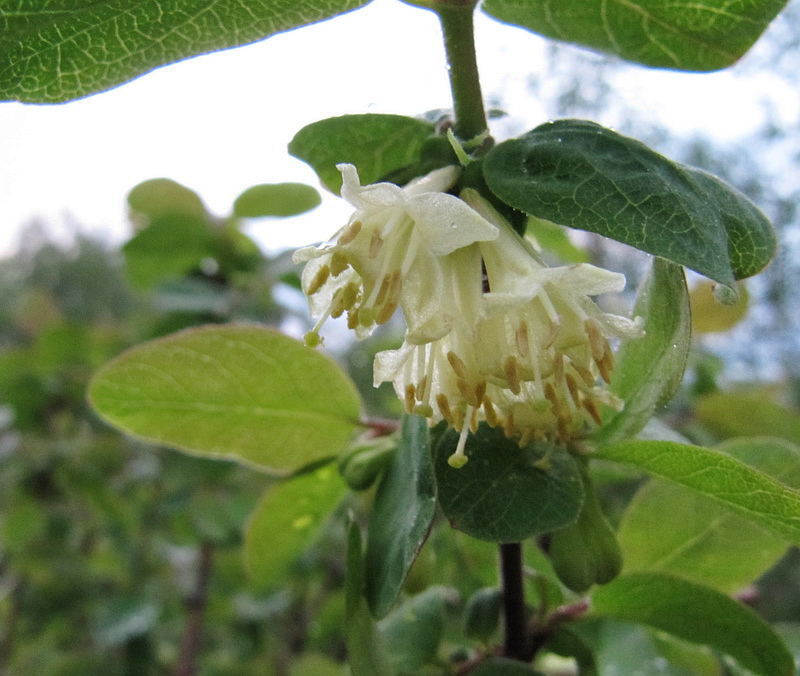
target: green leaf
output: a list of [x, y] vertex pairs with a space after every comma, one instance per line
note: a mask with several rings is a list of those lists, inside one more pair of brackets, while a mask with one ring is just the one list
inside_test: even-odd
[[89, 395], [94, 408], [105, 420], [131, 434], [192, 453], [235, 458], [269, 468], [289, 470], [342, 451], [358, 426], [360, 402], [354, 385], [334, 361], [273, 330], [256, 325], [233, 325], [194, 328], [129, 349], [99, 370], [90, 384]]
[[255, 218], [270, 216], [286, 217], [301, 214], [317, 207], [321, 202], [320, 195], [313, 187], [299, 183], [282, 183], [278, 184], [262, 184], [253, 186], [244, 191], [234, 202], [233, 212], [236, 217]]
[[432, 587], [405, 602], [385, 618], [378, 626], [387, 649], [392, 667], [399, 673], [415, 673], [422, 667], [435, 659], [444, 631], [445, 607], [444, 598], [448, 591], [440, 587]]
[[542, 648], [561, 656], [574, 658], [578, 664], [580, 676], [598, 676], [598, 670], [595, 656], [590, 646], [585, 642], [583, 638], [568, 626], [560, 625], [555, 630], [547, 639]]
[[688, 267], [731, 288], [734, 281], [757, 273], [770, 261], [776, 246], [775, 235], [767, 219], [743, 196], [717, 179], [695, 169], [672, 162], [635, 140], [625, 137], [591, 122], [576, 120], [561, 120], [542, 125], [522, 137], [501, 143], [489, 152], [484, 161], [484, 173], [490, 189], [507, 204], [535, 216], [571, 227], [594, 232]]
[[634, 315], [645, 319], [645, 334], [642, 338], [626, 341], [619, 350], [610, 388], [625, 402], [625, 408], [615, 416], [594, 435], [596, 440], [605, 442], [632, 437], [642, 430], [651, 416], [673, 396], [682, 379], [691, 343], [691, 321], [686, 284], [682, 267], [655, 257], [648, 275], [639, 290]]
[[348, 660], [353, 676], [392, 676], [394, 672], [389, 660], [383, 640], [371, 615], [363, 595], [364, 585], [364, 561], [362, 551], [361, 534], [357, 524], [351, 522], [348, 533], [348, 543], [345, 579], [345, 636], [348, 652]]
[[647, 625], [691, 642], [708, 645], [734, 658], [750, 670], [766, 676], [791, 676], [794, 672], [793, 658], [779, 637], [755, 612], [717, 591], [673, 576], [653, 573], [633, 573], [619, 578], [606, 586], [597, 588], [592, 598], [592, 612], [597, 615], [623, 621]]
[[596, 457], [633, 466], [659, 477], [680, 484], [717, 502], [756, 523], [765, 526], [775, 533], [795, 544], [800, 544], [800, 492], [788, 487], [769, 476], [754, 469], [725, 453], [709, 449], [667, 441], [626, 441], [603, 447], [597, 451]]
[[347, 489], [333, 466], [327, 465], [315, 471], [289, 478], [267, 490], [263, 498], [251, 516], [245, 533], [244, 558], [251, 577], [260, 586], [274, 586], [280, 583], [289, 566], [311, 540], [317, 536], [323, 523], [347, 493]]
[[457, 470], [446, 462], [455, 450], [458, 440], [458, 433], [441, 425], [433, 430], [433, 456], [439, 503], [453, 527], [479, 539], [494, 542], [515, 542], [566, 526], [577, 518], [584, 497], [580, 473], [576, 461], [562, 448], [533, 442], [521, 450], [516, 442], [506, 438], [501, 429], [481, 424], [477, 432], [469, 436], [466, 443], [466, 453], [470, 461]]
[[369, 0], [295, 0], [291, 3], [261, 0], [244, 4], [235, 0], [210, 0], [204, 3], [182, 0], [167, 3], [162, 0], [142, 0], [133, 4], [120, 0], [98, 0], [93, 2], [61, 0], [57, 3], [4, 4], [0, 9], [0, 99], [37, 103], [63, 102], [112, 88], [160, 66], [198, 55], [255, 42], [277, 33], [313, 23], [365, 5]]
[[[733, 593], [753, 581], [776, 563], [787, 547], [785, 540], [768, 529], [749, 521], [709, 499], [681, 486], [660, 481], [651, 481], [639, 490], [627, 509], [619, 528], [618, 536], [624, 551], [625, 571], [639, 570], [674, 574], [728, 593]], [[795, 489], [800, 489], [800, 448], [779, 439], [740, 439], [721, 445], [717, 449]], [[664, 514], [670, 514], [672, 518], [664, 519]], [[652, 536], [658, 531], [658, 539]]]
[[491, 16], [501, 21], [517, 25], [542, 35], [616, 55], [626, 60], [650, 66], [691, 71], [712, 71], [730, 66], [745, 54], [786, 4], [787, 0], [757, 0], [753, 2], [731, 4], [725, 0], [706, 0], [686, 6], [657, 0], [638, 0], [634, 2], [595, 0], [486, 0], [482, 8]]
[[149, 288], [167, 279], [180, 276], [200, 266], [202, 260], [214, 255], [214, 240], [210, 224], [205, 218], [176, 213], [163, 215], [153, 220], [150, 225], [141, 230], [123, 246], [122, 251], [125, 257], [128, 275], [132, 283], [140, 288]]
[[369, 522], [366, 558], [366, 597], [373, 615], [380, 618], [387, 613], [399, 595], [406, 577], [431, 528], [436, 506], [436, 491], [430, 453], [430, 442], [426, 419], [417, 416], [405, 416], [400, 444], [387, 471], [378, 488]]
[[730, 393], [718, 392], [706, 396], [699, 400], [695, 412], [699, 420], [718, 434], [725, 436], [768, 436], [777, 437], [800, 444], [800, 415], [794, 410], [771, 401], [767, 392], [734, 392]]
[[180, 214], [192, 217], [201, 218], [207, 218], [207, 211], [200, 197], [192, 190], [173, 180], [166, 178], [154, 178], [139, 183], [128, 193], [127, 200], [132, 211], [145, 215], [150, 219], [154, 219], [166, 215]]
[[414, 163], [419, 157], [425, 141], [433, 133], [434, 125], [419, 119], [396, 115], [374, 114], [360, 114], [330, 118], [307, 125], [296, 134], [288, 146], [290, 154], [307, 163], [313, 168], [327, 188], [336, 194], [340, 191], [342, 180], [336, 165], [340, 163], [352, 163], [358, 170], [362, 185], [376, 182], [388, 174]]
[[464, 636], [487, 644], [498, 628], [502, 605], [502, 590], [496, 587], [483, 587], [470, 596], [465, 605], [464, 612]]

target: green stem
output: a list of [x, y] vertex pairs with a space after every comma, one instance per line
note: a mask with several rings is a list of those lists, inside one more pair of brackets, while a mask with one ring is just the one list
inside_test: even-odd
[[430, 6], [439, 16], [442, 29], [455, 116], [455, 126], [454, 131], [461, 140], [468, 141], [484, 133], [488, 128], [483, 102], [478, 71], [474, 39], [474, 24], [473, 17], [476, 0], [440, 0]]

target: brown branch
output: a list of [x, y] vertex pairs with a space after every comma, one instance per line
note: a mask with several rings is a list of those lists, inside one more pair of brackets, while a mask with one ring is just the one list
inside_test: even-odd
[[197, 657], [200, 647], [202, 626], [207, 599], [207, 594], [214, 549], [214, 544], [205, 541], [200, 547], [197, 578], [194, 591], [186, 600], [187, 618], [178, 662], [175, 672], [175, 676], [197, 676]]

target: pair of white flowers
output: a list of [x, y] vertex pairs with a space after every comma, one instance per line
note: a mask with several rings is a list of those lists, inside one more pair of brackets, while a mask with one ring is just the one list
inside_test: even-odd
[[602, 312], [589, 296], [622, 291], [625, 277], [587, 264], [550, 268], [542, 263], [531, 248], [477, 192], [467, 189], [458, 197], [445, 192], [455, 185], [461, 169], [453, 167], [440, 168], [402, 188], [387, 182], [362, 186], [354, 166], [342, 163], [342, 196], [356, 208], [351, 218], [327, 245], [297, 250], [294, 261], [306, 263], [301, 280], [317, 325], [305, 338], [310, 347], [320, 344], [319, 329], [328, 318], [346, 314], [348, 325], [362, 339], [401, 309], [408, 327], [401, 349], [380, 352], [374, 362], [374, 385], [390, 381], [409, 412], [427, 417], [434, 423], [443, 420], [460, 432], [459, 444], [448, 462], [458, 468], [468, 460], [464, 450], [468, 434], [482, 421], [501, 428], [523, 446], [532, 439], [565, 442], [581, 435], [589, 425], [599, 424], [602, 405], [620, 409], [623, 403], [601, 385], [609, 381], [614, 362], [608, 339], [640, 337], [641, 322]]

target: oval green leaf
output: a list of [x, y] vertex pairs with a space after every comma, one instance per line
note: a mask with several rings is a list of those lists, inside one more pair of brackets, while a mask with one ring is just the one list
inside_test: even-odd
[[138, 437], [196, 454], [235, 458], [267, 468], [286, 471], [342, 451], [359, 424], [360, 401], [354, 385], [337, 364], [327, 357], [274, 330], [256, 325], [241, 324], [191, 329], [132, 348], [101, 368], [90, 383], [89, 398], [96, 411], [109, 423]]
[[431, 459], [429, 434], [426, 419], [414, 415], [405, 417], [400, 444], [378, 488], [369, 521], [366, 555], [366, 597], [373, 615], [379, 618], [385, 616], [399, 595], [406, 577], [431, 528], [436, 506], [436, 490]]
[[305, 546], [318, 535], [325, 518], [332, 512], [347, 492], [347, 488], [333, 465], [327, 465], [315, 471], [291, 477], [268, 489], [263, 498], [250, 517], [245, 534], [244, 557], [247, 568], [253, 581], [261, 587], [275, 586], [285, 581], [283, 576]]
[[39, 103], [63, 102], [112, 88], [160, 66], [198, 55], [251, 43], [280, 32], [317, 22], [365, 5], [370, 0], [294, 0], [290, 2], [263, 1], [243, 3], [236, 0], [211, 0], [201, 3], [190, 0], [141, 0], [134, 4], [118, 0], [63, 0], [56, 5], [44, 3], [0, 7], [0, 99]]
[[660, 0], [638, 0], [634, 2], [619, 0], [560, 0], [553, 2], [538, 0], [486, 0], [482, 8], [491, 16], [501, 21], [517, 25], [542, 35], [616, 55], [626, 60], [650, 66], [689, 71], [712, 71], [730, 66], [745, 54], [786, 4], [788, 0], [756, 0], [752, 2], [732, 4], [726, 0], [702, 0], [689, 5], [664, 2]]
[[734, 288], [733, 281], [755, 274], [765, 267], [774, 253], [777, 244], [770, 222], [743, 195], [706, 173], [672, 162], [639, 142], [587, 121], [559, 120], [539, 127], [519, 138], [507, 141], [492, 149], [485, 159], [484, 170], [488, 187], [505, 203], [532, 215], [574, 228], [591, 231], [685, 266], [722, 284]]
[[507, 439], [500, 429], [481, 424], [477, 432], [469, 436], [466, 443], [466, 451], [469, 461], [459, 469], [452, 468], [447, 461], [456, 449], [459, 433], [440, 424], [433, 432], [433, 456], [439, 503], [452, 526], [476, 538], [492, 542], [518, 542], [530, 537], [564, 527], [577, 519], [584, 496], [579, 468], [572, 456], [562, 448], [533, 443], [521, 449], [515, 441]]
[[748, 519], [767, 528], [794, 544], [800, 544], [800, 492], [755, 469], [723, 452], [669, 441], [626, 441], [602, 447], [596, 452], [596, 457], [633, 466], [659, 477], [681, 485], [709, 498]]
[[194, 191], [171, 179], [165, 178], [155, 178], [146, 180], [136, 185], [128, 194], [127, 201], [132, 211], [141, 213], [151, 219], [170, 214], [179, 214], [206, 219], [207, 211], [200, 197]]
[[257, 218], [270, 216], [279, 217], [286, 217], [301, 214], [311, 210], [318, 206], [321, 201], [320, 195], [313, 187], [299, 183], [281, 183], [279, 184], [262, 184], [253, 186], [244, 191], [234, 202], [233, 210], [234, 216], [248, 218]]
[[297, 133], [288, 145], [290, 154], [310, 165], [318, 175], [323, 185], [337, 195], [340, 191], [342, 180], [336, 165], [340, 163], [352, 163], [358, 170], [362, 185], [375, 182], [387, 175], [411, 164], [418, 160], [425, 142], [433, 133], [434, 125], [419, 119], [396, 115], [378, 114], [359, 114], [325, 119], [306, 126]]
[[132, 283], [139, 288], [150, 288], [168, 279], [179, 277], [200, 266], [203, 259], [214, 255], [214, 235], [211, 225], [205, 217], [176, 213], [158, 216], [146, 227], [134, 235], [122, 248], [128, 276]]
[[734, 658], [743, 666], [763, 676], [790, 676], [795, 673], [793, 658], [780, 638], [755, 612], [718, 591], [672, 576], [653, 573], [634, 573], [620, 577], [607, 585], [596, 589], [592, 598], [592, 612], [597, 615], [623, 621], [647, 625], [694, 643], [708, 645]]
[[611, 388], [625, 403], [625, 407], [594, 435], [597, 441], [606, 442], [632, 437], [640, 432], [654, 413], [671, 399], [682, 380], [691, 341], [691, 320], [687, 289], [683, 269], [679, 266], [659, 258], [655, 258], [647, 277], [640, 287], [634, 313], [645, 320], [645, 335], [641, 338], [624, 342], [617, 356], [617, 365], [613, 372]]

